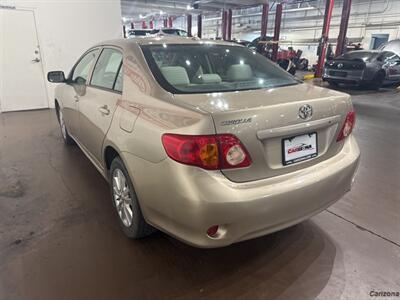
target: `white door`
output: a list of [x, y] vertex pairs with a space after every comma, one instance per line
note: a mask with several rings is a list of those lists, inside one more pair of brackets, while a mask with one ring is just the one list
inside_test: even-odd
[[43, 70], [34, 16], [33, 11], [5, 9], [0, 9], [0, 112], [11, 111], [47, 108], [48, 106]]

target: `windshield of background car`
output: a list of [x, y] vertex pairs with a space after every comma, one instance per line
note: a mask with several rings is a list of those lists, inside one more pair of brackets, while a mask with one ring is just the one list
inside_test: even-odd
[[164, 44], [160, 45], [143, 45], [142, 49], [151, 70], [156, 79], [163, 88], [172, 93], [178, 94], [187, 93], [198, 93], [221, 92], [270, 88], [297, 84], [301, 82], [263, 56], [245, 47], [208, 44]]
[[150, 35], [150, 32], [149, 31], [141, 30], [131, 30], [133, 31], [129, 31], [128, 34], [134, 36], [145, 36]]
[[181, 36], [187, 37], [187, 32], [183, 30], [175, 29], [163, 29], [163, 31], [165, 34]]
[[379, 52], [358, 51], [357, 51], [351, 51], [339, 57], [339, 58], [351, 60], [354, 59], [361, 59], [364, 61], [370, 61], [379, 55]]

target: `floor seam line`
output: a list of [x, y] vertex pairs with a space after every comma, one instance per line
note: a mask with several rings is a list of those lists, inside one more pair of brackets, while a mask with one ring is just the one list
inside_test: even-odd
[[367, 232], [384, 240], [400, 248], [400, 244], [393, 241], [375, 232], [357, 224], [354, 222], [347, 219], [342, 216], [327, 209], [326, 210], [327, 212], [349, 223], [350, 223], [355, 226], [359, 229]]

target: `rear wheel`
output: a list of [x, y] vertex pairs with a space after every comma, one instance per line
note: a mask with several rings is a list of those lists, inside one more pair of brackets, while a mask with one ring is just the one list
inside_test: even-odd
[[58, 107], [57, 110], [58, 113], [57, 113], [61, 131], [63, 140], [66, 145], [74, 145], [75, 143], [74, 141], [68, 133], [68, 131], [65, 122], [62, 110]]
[[130, 238], [136, 239], [148, 236], [156, 230], [153, 227], [146, 223], [145, 219], [144, 219], [139, 205], [138, 200], [128, 173], [124, 165], [119, 157], [117, 157], [111, 162], [110, 173], [110, 179], [112, 199], [113, 206], [115, 207], [119, 222], [120, 225], [125, 235]]
[[385, 77], [385, 73], [381, 72], [378, 72], [374, 77], [374, 79], [370, 82], [371, 83], [367, 86], [370, 87], [371, 89], [378, 90], [382, 87]]
[[327, 81], [330, 86], [336, 87], [340, 84], [338, 82], [329, 80]]

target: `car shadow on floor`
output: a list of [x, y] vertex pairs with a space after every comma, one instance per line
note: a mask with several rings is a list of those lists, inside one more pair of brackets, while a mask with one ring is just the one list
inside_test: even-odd
[[[184, 244], [165, 234], [158, 232], [147, 238], [133, 241], [126, 238], [122, 234], [112, 207], [108, 185], [77, 147], [64, 147], [54, 127], [41, 144], [45, 144], [50, 154], [37, 156], [37, 164], [43, 166], [43, 173], [37, 177], [37, 188], [28, 187], [24, 197], [32, 197], [41, 192], [41, 202], [47, 204], [40, 207], [40, 211], [33, 205], [27, 208], [30, 214], [46, 216], [52, 223], [48, 231], [36, 235], [31, 239], [12, 246], [1, 264], [0, 277], [0, 299], [65, 299], [194, 299], [198, 298], [217, 299], [273, 299], [277, 298], [314, 299], [324, 290], [335, 268], [335, 289], [330, 294], [331, 299], [337, 298], [344, 287], [344, 276], [339, 275], [344, 269], [341, 250], [315, 222], [308, 221], [274, 234], [216, 249], [198, 249]], [[50, 167], [45, 161], [52, 157]]]

